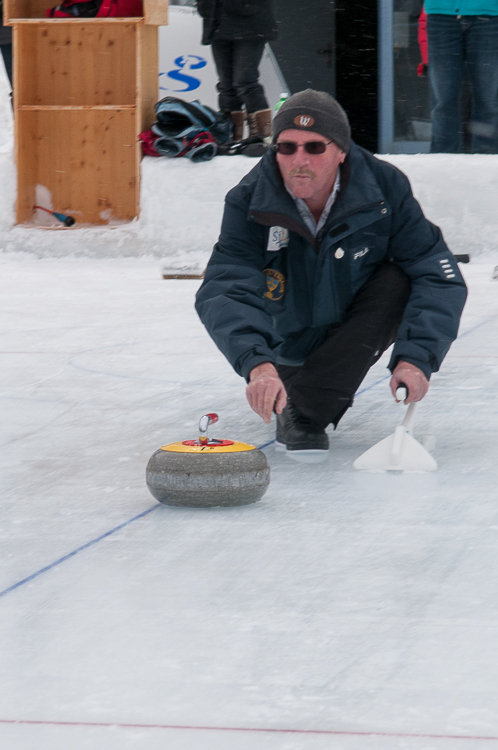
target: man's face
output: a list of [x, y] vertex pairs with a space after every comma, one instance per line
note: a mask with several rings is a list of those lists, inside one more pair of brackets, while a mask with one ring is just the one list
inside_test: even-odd
[[293, 142], [299, 146], [295, 154], [291, 155], [284, 155], [277, 152], [276, 159], [285, 183], [295, 197], [313, 201], [314, 200], [327, 199], [333, 187], [339, 164], [344, 160], [345, 154], [334, 142], [330, 143], [322, 154], [314, 155], [308, 154], [302, 146], [307, 142], [320, 141], [324, 143], [329, 143], [329, 139], [317, 133], [294, 129], [282, 131], [278, 137], [277, 142]]

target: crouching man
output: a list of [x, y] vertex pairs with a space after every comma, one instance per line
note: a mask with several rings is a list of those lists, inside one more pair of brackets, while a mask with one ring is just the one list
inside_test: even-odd
[[259, 163], [227, 196], [221, 231], [197, 296], [196, 308], [210, 335], [237, 372], [246, 379], [248, 404], [268, 423], [277, 412], [277, 440], [290, 454], [327, 452], [329, 443], [325, 428], [340, 421], [370, 367], [393, 342], [394, 347], [389, 367], [392, 373], [390, 384], [393, 395], [402, 382], [408, 389], [407, 403], [424, 398], [432, 372], [436, 372], [456, 335], [467, 292], [464, 281], [439, 229], [426, 219], [412, 194], [408, 179], [397, 169], [352, 142], [347, 116], [338, 103], [327, 93], [307, 90], [294, 95], [282, 106], [273, 121], [273, 146]]

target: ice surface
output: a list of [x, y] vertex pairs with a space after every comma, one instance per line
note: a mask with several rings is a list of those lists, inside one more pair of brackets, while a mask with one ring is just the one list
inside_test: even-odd
[[[436, 435], [439, 470], [433, 474], [366, 474], [353, 471], [352, 462], [362, 451], [394, 430], [405, 410], [388, 395], [385, 357], [370, 373], [354, 406], [331, 438], [331, 458], [319, 467], [297, 464], [268, 446], [273, 481], [261, 503], [243, 508], [202, 511], [161, 506], [14, 589], [14, 585], [156, 505], [143, 481], [147, 459], [161, 444], [195, 436], [199, 415], [214, 410], [222, 416], [212, 435], [263, 444], [274, 434], [246, 405], [243, 385], [205, 334], [191, 302], [199, 281], [162, 281], [157, 259], [40, 259], [0, 254], [0, 307], [4, 324], [0, 345], [2, 478], [0, 516], [0, 620], [0, 745], [11, 750], [156, 749], [193, 750], [370, 750], [498, 747], [498, 725], [498, 529], [495, 390], [498, 367], [498, 281], [491, 281], [492, 259], [463, 268], [471, 289], [461, 333], [419, 410], [414, 436]], [[300, 730], [304, 733], [244, 731], [261, 729]], [[226, 728], [170, 729], [166, 726]]]

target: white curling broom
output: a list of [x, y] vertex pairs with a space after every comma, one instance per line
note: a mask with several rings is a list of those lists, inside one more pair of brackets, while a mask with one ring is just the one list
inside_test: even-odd
[[[412, 431], [417, 403], [413, 402], [409, 404], [403, 423], [398, 426], [393, 434], [380, 441], [361, 455], [353, 464], [355, 469], [367, 471], [433, 471], [437, 469], [437, 464], [426, 448], [413, 437]], [[400, 401], [404, 401], [407, 397], [408, 392], [406, 387], [399, 387], [396, 392], [396, 398]], [[428, 437], [427, 443], [431, 442]]]

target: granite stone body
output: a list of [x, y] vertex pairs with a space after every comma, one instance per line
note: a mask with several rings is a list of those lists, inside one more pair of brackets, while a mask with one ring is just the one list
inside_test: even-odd
[[146, 479], [149, 490], [158, 501], [167, 505], [204, 508], [213, 507], [241, 506], [257, 502], [262, 498], [268, 487], [270, 480], [270, 469], [266, 456], [259, 449], [227, 453], [174, 453], [160, 449], [153, 454], [146, 469]]

